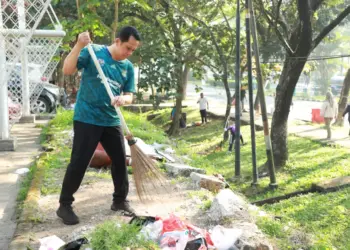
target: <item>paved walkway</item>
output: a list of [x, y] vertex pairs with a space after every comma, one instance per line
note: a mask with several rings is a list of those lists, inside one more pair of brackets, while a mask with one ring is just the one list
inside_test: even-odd
[[[314, 124], [309, 121], [304, 121], [296, 119], [290, 118], [288, 125], [288, 130], [289, 134], [294, 134], [300, 137], [304, 137], [319, 141], [326, 144], [333, 144], [348, 148], [350, 148], [350, 139], [349, 132], [350, 128], [346, 117], [345, 119], [344, 127], [332, 126], [332, 138], [329, 140], [326, 139], [327, 135], [327, 132], [324, 124]], [[249, 113], [244, 112], [241, 118], [243, 124], [250, 124]], [[255, 125], [262, 127], [262, 121], [261, 116], [255, 116]], [[272, 117], [269, 115], [268, 120], [269, 118], [269, 126], [271, 129], [271, 121]], [[217, 115], [222, 115], [216, 112], [212, 110], [212, 112]], [[234, 110], [231, 114], [232, 117], [235, 117]], [[311, 114], [310, 119], [311, 121]]]
[[36, 124], [41, 124], [48, 122], [46, 121], [38, 121], [34, 124], [17, 124], [12, 128], [11, 133], [12, 136], [17, 138], [17, 149], [13, 152], [0, 152], [0, 250], [7, 250], [14, 233], [16, 226], [16, 217], [15, 213], [17, 193], [18, 193], [20, 185], [20, 176], [15, 173], [17, 169], [24, 168], [28, 168], [34, 160], [40, 153], [41, 146], [40, 145], [40, 138], [41, 128], [35, 128]]
[[332, 138], [329, 140], [326, 139], [327, 135], [327, 133], [326, 129], [323, 124], [310, 124], [304, 123], [306, 124], [293, 124], [289, 126], [288, 131], [291, 135], [291, 133], [301, 137], [306, 137], [315, 140], [317, 140], [323, 143], [329, 144], [333, 144], [348, 148], [350, 148], [350, 143], [349, 128], [345, 127], [332, 127]]

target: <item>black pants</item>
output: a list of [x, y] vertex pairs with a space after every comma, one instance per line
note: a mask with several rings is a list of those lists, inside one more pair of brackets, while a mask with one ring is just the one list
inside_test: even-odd
[[207, 113], [205, 108], [204, 110], [200, 110], [201, 120], [202, 118], [202, 123], [204, 123], [204, 121], [207, 122]]
[[77, 191], [81, 183], [88, 165], [99, 142], [101, 143], [112, 162], [111, 170], [114, 186], [113, 200], [118, 202], [124, 201], [128, 195], [129, 185], [126, 163], [125, 152], [124, 138], [121, 127], [105, 127], [74, 121], [74, 134], [73, 145], [70, 163], [67, 168], [62, 187], [61, 195], [59, 200], [61, 204], [71, 204], [74, 200], [73, 194]]
[[[227, 150], [232, 151], [232, 148], [234, 144], [235, 138], [235, 133], [231, 133], [231, 136], [229, 144], [229, 149]], [[242, 135], [240, 135], [240, 139], [242, 143], [243, 145], [244, 143], [244, 141]]]

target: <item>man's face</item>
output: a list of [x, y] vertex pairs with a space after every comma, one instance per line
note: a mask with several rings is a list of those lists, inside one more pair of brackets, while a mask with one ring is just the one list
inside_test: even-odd
[[203, 98], [203, 94], [200, 94], [200, 97]]
[[138, 47], [140, 43], [140, 42], [136, 40], [133, 36], [130, 36], [129, 40], [126, 42], [121, 42], [121, 41], [118, 37], [116, 40], [116, 46], [118, 50], [117, 55], [118, 53], [118, 58], [119, 60], [123, 60], [131, 56], [133, 53]]

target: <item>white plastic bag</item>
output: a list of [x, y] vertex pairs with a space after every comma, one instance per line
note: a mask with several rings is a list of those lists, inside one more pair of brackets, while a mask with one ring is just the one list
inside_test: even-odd
[[39, 250], [58, 250], [61, 246], [65, 245], [65, 242], [55, 235], [47, 237], [46, 237], [39, 240], [41, 244]]
[[189, 232], [188, 230], [185, 230], [181, 231], [176, 231], [166, 232], [161, 236], [160, 241], [160, 248], [163, 250], [184, 250], [187, 244], [188, 239], [189, 235], [188, 236]]
[[150, 223], [143, 227], [140, 232], [147, 240], [151, 240], [156, 242], [158, 241], [161, 234], [163, 228], [163, 224], [162, 220], [158, 220], [153, 223]]
[[228, 229], [223, 227], [219, 225], [218, 225], [213, 228], [211, 233], [210, 235], [215, 247], [219, 250], [228, 250], [232, 247], [234, 247], [234, 245], [237, 240], [241, 235], [242, 234], [242, 230], [238, 229]]

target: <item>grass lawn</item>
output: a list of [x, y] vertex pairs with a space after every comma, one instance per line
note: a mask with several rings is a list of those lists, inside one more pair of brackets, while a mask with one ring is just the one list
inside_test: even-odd
[[[260, 186], [256, 188], [251, 188], [252, 176], [252, 164], [251, 157], [250, 130], [248, 126], [242, 127], [243, 138], [248, 143], [241, 148], [241, 154], [242, 178], [238, 181], [230, 181], [234, 174], [234, 153], [227, 154], [227, 144], [221, 149], [216, 148], [222, 138], [223, 128], [223, 121], [213, 120], [203, 126], [183, 129], [180, 136], [169, 140], [163, 132], [165, 128], [169, 126], [170, 109], [157, 111], [158, 115], [151, 123], [146, 121], [146, 116], [150, 113], [140, 114], [124, 112], [129, 127], [136, 137], [140, 137], [147, 143], [172, 143], [178, 155], [186, 155], [191, 159], [187, 162], [192, 166], [206, 169], [208, 174], [217, 173], [224, 175], [234, 191], [244, 193], [249, 201], [255, 201], [296, 191], [310, 188], [311, 184], [324, 180], [336, 177], [349, 175], [350, 169], [348, 162], [349, 149], [327, 147], [308, 139], [291, 136], [289, 138], [289, 161], [284, 169], [277, 173], [278, 189], [274, 191], [268, 190], [269, 178], [259, 180]], [[350, 249], [350, 187], [337, 192], [325, 194], [310, 194], [292, 198], [275, 204], [263, 206], [263, 209], [271, 214], [271, 217], [261, 217], [257, 222], [260, 228], [267, 234], [276, 240], [280, 249], [297, 249], [301, 247], [305, 249]], [[72, 130], [72, 111], [59, 111], [56, 117], [43, 132], [47, 135], [55, 134], [49, 146], [54, 150], [42, 157], [38, 163], [44, 167], [44, 182], [41, 190], [43, 194], [57, 193], [61, 183], [57, 183], [57, 172], [64, 173], [62, 168], [66, 168], [70, 155], [70, 146], [67, 140], [70, 135], [61, 131]], [[263, 136], [262, 132], [257, 132], [257, 157], [258, 167], [266, 161]], [[200, 120], [198, 110], [185, 109], [188, 124]]]
[[[246, 145], [241, 147], [241, 170], [242, 178], [238, 181], [230, 180], [234, 176], [235, 160], [235, 153], [227, 154], [228, 143], [219, 151], [217, 147], [223, 136], [223, 121], [214, 120], [203, 126], [183, 129], [180, 136], [176, 138], [176, 152], [181, 155], [187, 155], [191, 160], [187, 163], [192, 166], [206, 169], [208, 174], [219, 173], [223, 175], [230, 184], [233, 190], [243, 193], [251, 202], [310, 188], [312, 184], [325, 180], [350, 174], [350, 166], [348, 162], [349, 149], [328, 147], [308, 139], [292, 136], [288, 137], [289, 160], [285, 168], [276, 175], [279, 188], [274, 191], [268, 190], [269, 178], [260, 179], [258, 188], [251, 187], [252, 175], [251, 142], [249, 125], [241, 128]], [[291, 237], [296, 229], [303, 231], [310, 237], [309, 249], [350, 249], [350, 188], [333, 193], [325, 194], [311, 194], [293, 198], [273, 205], [265, 205], [264, 209], [281, 218], [280, 220], [262, 219], [258, 223], [267, 234], [276, 238], [280, 245], [281, 249], [293, 249], [298, 246], [296, 242], [293, 246], [287, 239]], [[263, 165], [266, 160], [265, 146], [262, 132], [257, 132], [256, 142], [257, 148], [257, 160], [258, 166]], [[186, 109], [187, 117], [187, 124], [200, 120], [198, 110]], [[154, 122], [159, 125], [163, 124], [168, 118], [170, 111], [163, 110]], [[299, 247], [307, 247], [302, 245]]]

